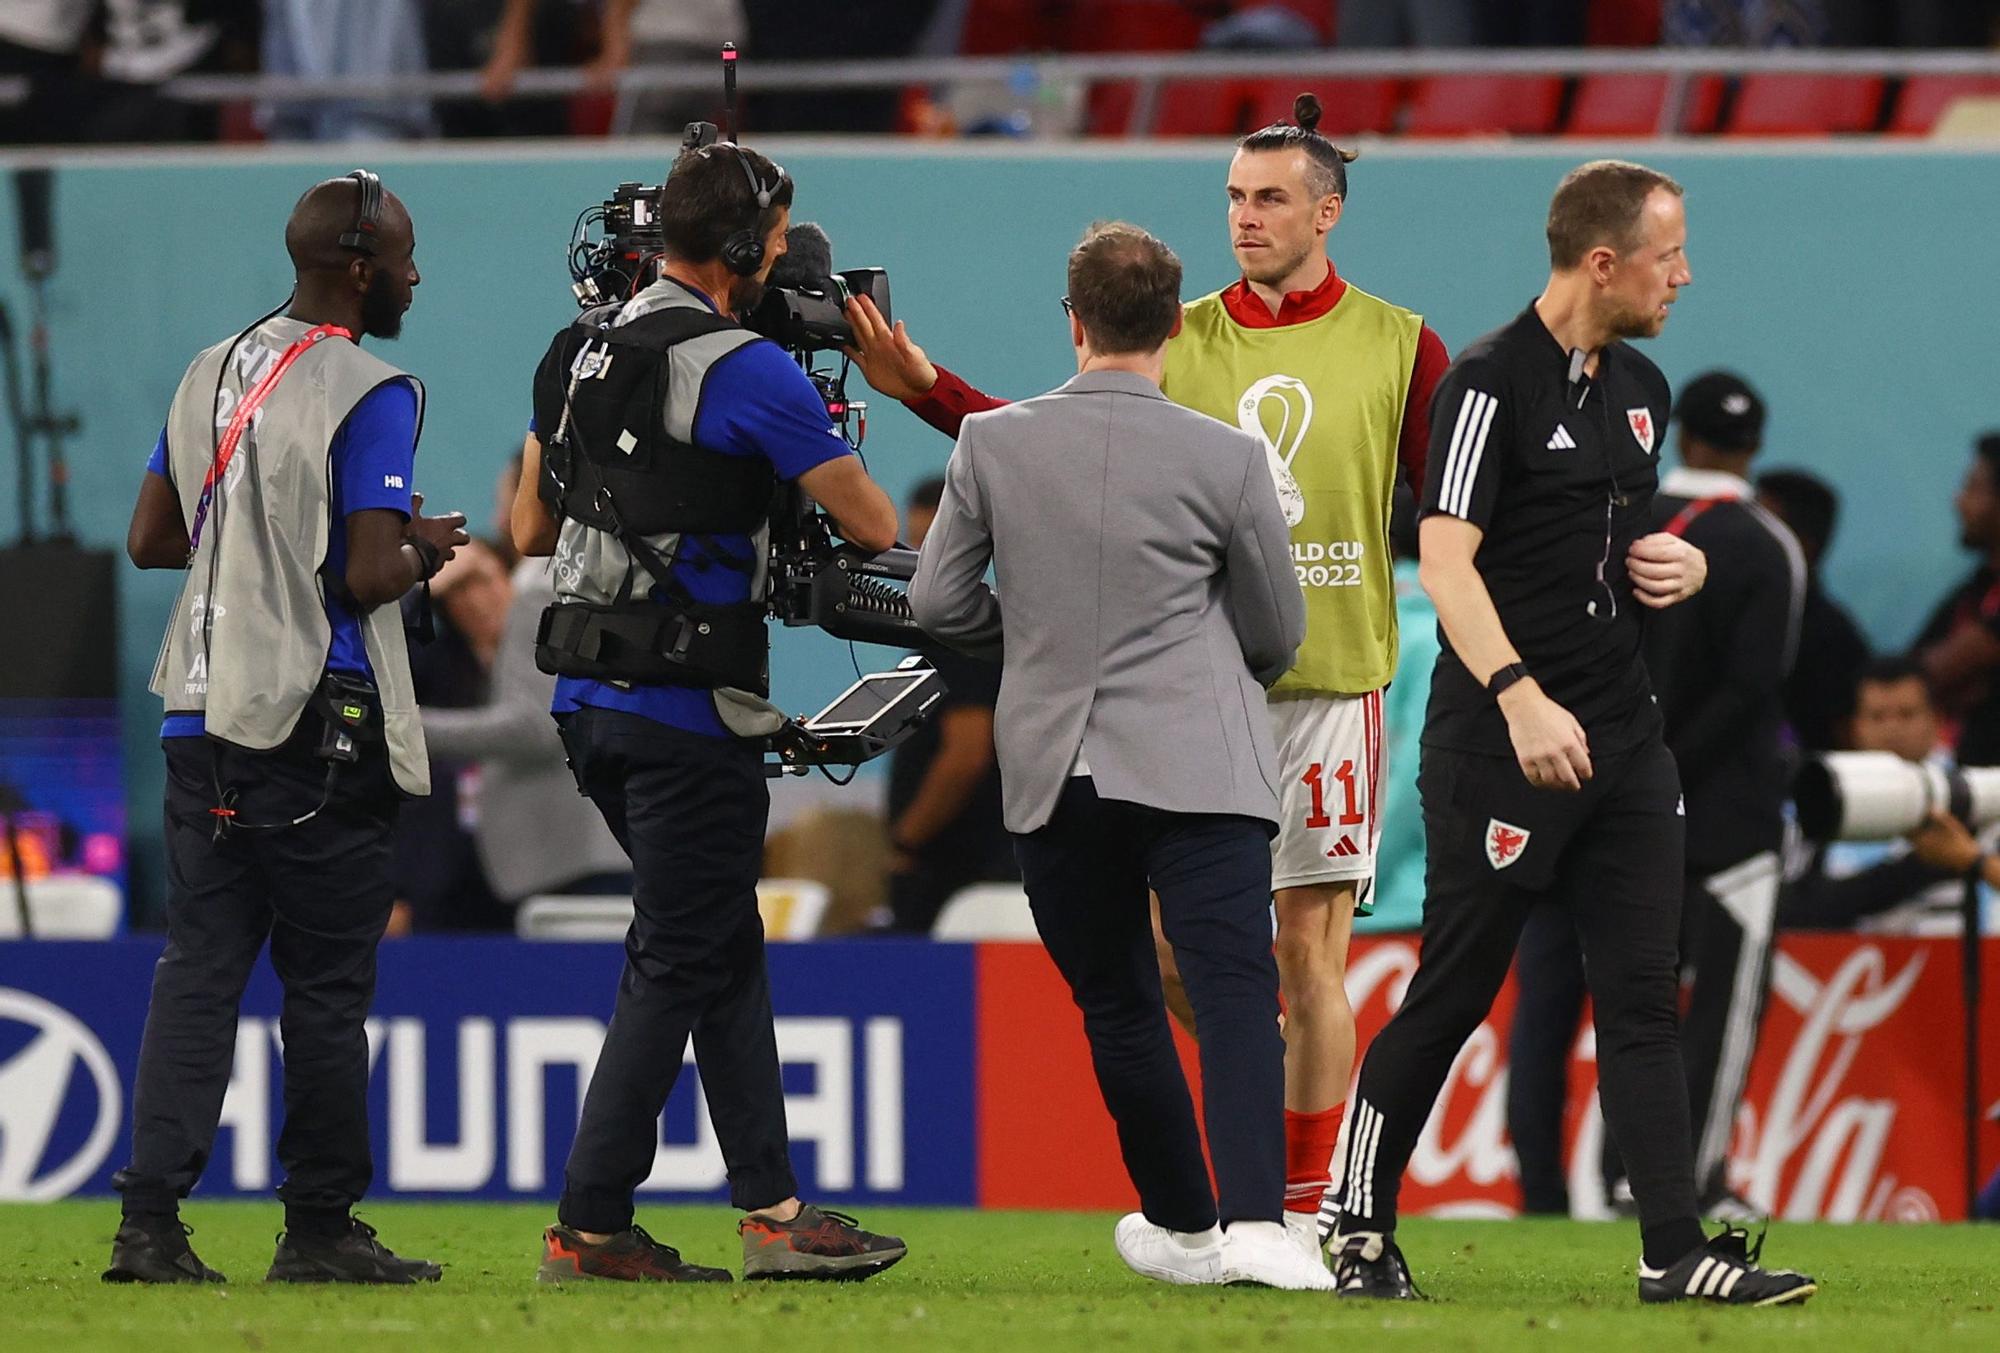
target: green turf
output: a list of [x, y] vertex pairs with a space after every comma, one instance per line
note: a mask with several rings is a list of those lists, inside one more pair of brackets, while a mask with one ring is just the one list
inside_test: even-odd
[[[1832, 1353], [1838, 1349], [2000, 1349], [2000, 1228], [1778, 1225], [1769, 1257], [1818, 1276], [1823, 1292], [1805, 1307], [1766, 1311], [1637, 1305], [1630, 1226], [1543, 1222], [1407, 1222], [1402, 1237], [1430, 1303], [1389, 1305], [1256, 1290], [1168, 1288], [1131, 1276], [1112, 1253], [1110, 1215], [872, 1210], [864, 1221], [907, 1238], [912, 1256], [886, 1275], [862, 1285], [749, 1284], [705, 1288], [537, 1287], [532, 1280], [547, 1207], [385, 1204], [363, 1210], [392, 1246], [448, 1264], [442, 1284], [416, 1289], [267, 1288], [260, 1280], [280, 1218], [276, 1206], [199, 1202], [188, 1209], [202, 1258], [236, 1280], [225, 1288], [139, 1289], [100, 1284], [116, 1209], [111, 1203], [0, 1206], [0, 1348], [42, 1353], [286, 1350], [622, 1350], [784, 1346], [870, 1353], [887, 1349], [1144, 1350], [1288, 1347], [1340, 1353], [1383, 1347], [1473, 1350], [1563, 1346], [1667, 1352], [1696, 1345]], [[709, 1208], [647, 1208], [641, 1219], [696, 1261], [738, 1267], [731, 1213]]]

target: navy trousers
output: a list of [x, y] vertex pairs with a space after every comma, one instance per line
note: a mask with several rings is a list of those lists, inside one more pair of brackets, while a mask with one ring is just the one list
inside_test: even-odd
[[[1101, 1093], [1116, 1124], [1121, 1151], [1148, 1220], [1177, 1231], [1201, 1231], [1219, 1221], [1279, 1221], [1285, 1183], [1283, 1046], [1270, 915], [1270, 825], [1242, 816], [1175, 813], [1099, 797], [1089, 776], [1071, 778], [1048, 825], [1015, 839], [1037, 931], [1081, 1010]], [[1189, 1091], [1174, 1049], [1151, 932], [1148, 887], [1159, 895], [1165, 937], [1172, 944], [1198, 1024], [1206, 1126], [1216, 1185], [1212, 1190]]]

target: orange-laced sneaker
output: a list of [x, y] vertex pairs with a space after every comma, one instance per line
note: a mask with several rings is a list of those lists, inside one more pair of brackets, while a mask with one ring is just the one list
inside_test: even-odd
[[908, 1250], [900, 1238], [872, 1234], [859, 1228], [855, 1217], [806, 1205], [792, 1221], [782, 1222], [763, 1214], [749, 1214], [739, 1224], [744, 1254], [743, 1269], [745, 1280], [776, 1279], [861, 1280], [887, 1269], [904, 1257]]
[[656, 1241], [641, 1227], [634, 1224], [600, 1244], [591, 1244], [571, 1228], [558, 1224], [545, 1230], [544, 1257], [537, 1272], [537, 1282], [554, 1284], [594, 1280], [638, 1282], [732, 1282], [728, 1270], [687, 1263], [674, 1248]]

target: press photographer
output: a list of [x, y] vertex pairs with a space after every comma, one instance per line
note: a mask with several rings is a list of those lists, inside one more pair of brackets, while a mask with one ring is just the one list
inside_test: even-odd
[[537, 661], [558, 676], [553, 706], [580, 790], [594, 801], [635, 865], [635, 913], [615, 1010], [583, 1107], [556, 1224], [545, 1233], [543, 1280], [728, 1281], [728, 1271], [691, 1264], [633, 1224], [633, 1192], [653, 1167], [659, 1115], [696, 1027], [698, 1066], [743, 1220], [744, 1277], [863, 1278], [901, 1259], [905, 1247], [796, 1199], [756, 890], [768, 808], [763, 745], [784, 721], [768, 698], [768, 653], [763, 621], [774, 490], [793, 484], [823, 507], [845, 541], [872, 555], [894, 544], [895, 508], [862, 467], [813, 383], [784, 349], [741, 326], [785, 250], [794, 182], [756, 150], [691, 138], [657, 197], [658, 256], [621, 258], [624, 301], [589, 309], [554, 338], [534, 380], [534, 415], [511, 525], [523, 554], [553, 555], [557, 602], [544, 616]]

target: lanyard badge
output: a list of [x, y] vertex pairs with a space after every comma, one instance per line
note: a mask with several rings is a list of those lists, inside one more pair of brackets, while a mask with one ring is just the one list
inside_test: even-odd
[[274, 365], [241, 399], [220, 439], [202, 488], [189, 535], [189, 559], [193, 560], [217, 488], [227, 471], [243, 435], [257, 412], [292, 365], [309, 349], [326, 338], [334, 337], [352, 340], [353, 333], [344, 327], [322, 324], [313, 327], [287, 348]]

